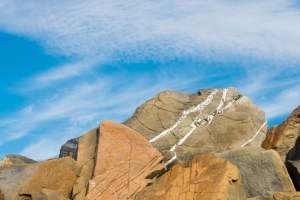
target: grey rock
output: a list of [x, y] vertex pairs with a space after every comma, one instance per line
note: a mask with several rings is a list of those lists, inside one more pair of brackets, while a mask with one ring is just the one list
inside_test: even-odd
[[61, 158], [66, 156], [70, 156], [76, 160], [77, 158], [77, 153], [78, 141], [80, 137], [79, 137], [69, 140], [63, 145], [62, 146], [60, 150], [59, 158]]
[[276, 192], [295, 192], [295, 189], [283, 162], [277, 152], [273, 150], [265, 150], [259, 147], [246, 147], [215, 154], [218, 156], [229, 161], [238, 167], [241, 173], [243, 185], [244, 185], [247, 197], [268, 196]]
[[14, 200], [14, 199], [18, 194], [21, 188], [30, 180], [37, 170], [39, 166], [39, 163], [33, 163], [35, 164], [17, 165], [8, 165], [0, 166], [0, 187], [5, 196], [5, 200]]
[[215, 153], [246, 146], [260, 146], [265, 136], [267, 129], [267, 124], [264, 112], [250, 101], [247, 97], [243, 96], [234, 88], [230, 87], [225, 89], [215, 89], [201, 90], [195, 94], [189, 94], [172, 91], [165, 91], [160, 93], [137, 108], [133, 116], [123, 123], [140, 133], [150, 141], [154, 147], [158, 149], [164, 157], [164, 160], [169, 167], [183, 160], [191, 160], [195, 155]]

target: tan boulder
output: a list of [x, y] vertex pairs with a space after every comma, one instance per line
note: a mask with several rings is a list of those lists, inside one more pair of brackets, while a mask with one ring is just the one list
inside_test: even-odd
[[213, 155], [200, 155], [202, 156], [197, 156], [191, 161], [186, 161], [175, 165], [167, 172], [163, 175], [152, 185], [145, 188], [136, 195], [136, 200], [169, 200], [173, 199], [182, 200], [199, 200], [197, 199], [206, 200], [240, 200], [246, 198], [244, 188], [242, 184], [240, 172], [237, 167], [232, 164], [228, 161]]
[[32, 177], [21, 190], [18, 195], [32, 195], [38, 192], [43, 188], [53, 190], [59, 194], [66, 198], [70, 198], [71, 196], [72, 188], [75, 182], [78, 171], [78, 166], [74, 159], [70, 157], [65, 157], [58, 159], [52, 159], [41, 162], [38, 169]]
[[151, 181], [150, 179], [155, 178], [161, 170], [165, 170], [165, 165], [160, 162], [164, 159], [157, 149], [153, 148], [151, 144], [141, 135], [125, 125], [116, 123], [111, 121], [105, 120], [99, 126], [100, 137], [98, 143], [97, 156], [93, 179], [89, 183], [87, 198], [95, 200], [96, 199], [102, 200], [107, 199], [109, 200], [114, 199], [133, 199], [135, 195]]
[[18, 193], [23, 186], [29, 181], [36, 172], [40, 164], [38, 163], [34, 163], [36, 164], [24, 165], [8, 165], [0, 166], [0, 187], [5, 197], [5, 200], [14, 200], [15, 197], [18, 196]]
[[240, 94], [237, 89], [231, 87], [227, 88], [202, 90], [196, 94], [189, 94], [173, 91], [165, 91], [160, 93], [137, 108], [133, 116], [123, 123], [140, 133], [150, 141], [154, 147], [158, 149], [164, 156], [164, 160], [169, 167], [183, 160], [191, 160], [195, 155], [208, 154], [234, 149], [246, 146], [260, 146], [265, 136], [267, 129], [267, 123], [265, 117], [265, 112], [252, 103], [250, 99]]
[[95, 162], [96, 149], [98, 138], [98, 128], [95, 128], [90, 131], [85, 133], [80, 137], [78, 142], [77, 157], [77, 162], [81, 168], [81, 170], [79, 174], [73, 187], [72, 198], [76, 200], [82, 200], [85, 198], [88, 184], [89, 180], [92, 178]]
[[47, 189], [42, 189], [38, 192], [33, 194], [32, 196], [32, 200], [68, 200], [70, 199], [66, 198], [59, 194], [55, 191]]
[[268, 196], [274, 193], [279, 192], [296, 192], [292, 181], [287, 171], [285, 166], [277, 152], [273, 150], [266, 150], [260, 147], [243, 147], [245, 148], [234, 149], [236, 150], [225, 151], [216, 155], [224, 159], [228, 160], [232, 163], [239, 168], [242, 178], [243, 185], [245, 188], [246, 194], [248, 198], [252, 197], [261, 196]]
[[[269, 129], [267, 133], [266, 137], [261, 146], [265, 149], [272, 149], [276, 150], [279, 154], [282, 160], [285, 161], [285, 158], [288, 153], [294, 146], [297, 139], [300, 134], [300, 106], [298, 106], [285, 121], [282, 122], [279, 126], [275, 126]], [[293, 161], [294, 159], [289, 158]], [[300, 156], [300, 152], [299, 155], [297, 156]]]

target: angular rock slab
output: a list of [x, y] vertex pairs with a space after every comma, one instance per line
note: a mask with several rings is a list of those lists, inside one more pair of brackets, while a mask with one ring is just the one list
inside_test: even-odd
[[295, 192], [295, 189], [287, 171], [284, 164], [280, 158], [279, 154], [273, 150], [265, 150], [259, 147], [245, 147], [220, 153], [215, 155], [228, 160], [239, 168], [242, 178], [243, 185], [244, 185], [247, 197], [268, 196], [274, 193], [279, 192]]
[[[277, 151], [281, 157], [282, 161], [286, 161], [286, 156], [290, 150], [294, 147], [296, 140], [300, 134], [300, 106], [298, 106], [285, 121], [284, 121], [278, 126], [274, 126], [268, 130], [266, 137], [261, 146], [265, 149], [273, 149]], [[294, 152], [295, 154], [291, 155], [293, 156], [288, 159], [291, 160], [295, 160], [300, 159], [300, 153]]]
[[214, 153], [246, 146], [260, 146], [265, 136], [267, 129], [267, 124], [264, 112], [250, 101], [247, 97], [243, 97], [235, 88], [201, 90], [198, 94], [188, 94], [172, 91], [165, 91], [160, 93], [137, 108], [133, 116], [123, 123], [145, 136], [163, 155], [167, 165], [176, 163], [182, 160], [190, 160], [196, 155]]
[[228, 161], [213, 155], [200, 155], [202, 156], [197, 156], [191, 161], [186, 161], [175, 165], [167, 172], [163, 175], [152, 185], [145, 188], [136, 195], [136, 200], [169, 200], [173, 199], [180, 200], [199, 200], [197, 199], [206, 200], [240, 200], [246, 197], [244, 188], [242, 184], [240, 172], [237, 167], [232, 164]]
[[42, 189], [48, 189], [56, 191], [59, 194], [66, 198], [71, 198], [72, 189], [73, 185], [74, 185], [79, 168], [77, 164], [74, 159], [68, 156], [69, 157], [65, 157], [58, 159], [52, 159], [41, 162], [39, 168], [28, 182], [23, 187], [19, 193], [19, 195], [32, 195], [38, 192]]
[[95, 163], [96, 149], [98, 141], [98, 128], [95, 128], [83, 134], [80, 138], [78, 142], [77, 157], [77, 162], [81, 168], [81, 170], [79, 174], [73, 187], [72, 195], [72, 199], [77, 200], [81, 200], [85, 199], [88, 183], [90, 179], [92, 179], [94, 168]]
[[77, 158], [77, 150], [79, 137], [69, 140], [63, 145], [62, 146], [60, 150], [59, 158], [66, 157], [66, 156], [70, 156], [76, 160]]
[[0, 187], [5, 197], [5, 200], [13, 200], [18, 194], [18, 193], [23, 186], [28, 182], [35, 173], [39, 167], [39, 163], [34, 163], [36, 164], [24, 165], [8, 165], [0, 166]]
[[111, 199], [134, 199], [135, 194], [148, 184], [150, 180], [147, 180], [155, 177], [157, 172], [165, 169], [165, 165], [161, 163], [163, 157], [158, 150], [153, 147], [142, 135], [122, 124], [118, 124], [111, 121], [105, 120], [99, 126], [99, 131], [100, 133], [98, 146], [96, 163], [94, 173], [94, 178], [89, 183], [89, 188], [87, 196], [88, 199], [110, 200]]

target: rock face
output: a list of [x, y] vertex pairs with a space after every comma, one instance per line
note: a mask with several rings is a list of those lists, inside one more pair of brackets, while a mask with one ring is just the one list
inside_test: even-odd
[[36, 161], [31, 159], [24, 156], [12, 154], [10, 154], [6, 156], [0, 161], [0, 166], [4, 165], [21, 164], [31, 164], [36, 162]]
[[78, 142], [77, 159], [76, 163], [77, 162], [81, 168], [81, 170], [79, 174], [73, 187], [72, 198], [76, 200], [84, 200], [86, 195], [87, 188], [89, 180], [93, 178], [92, 177], [94, 169], [96, 152], [96, 148], [98, 139], [98, 128], [96, 128], [92, 130], [83, 134], [80, 138]]
[[279, 193], [275, 193], [268, 197], [262, 197], [262, 196], [260, 197], [248, 198], [245, 200], [299, 200], [300, 198], [300, 192], [277, 192]]
[[63, 144], [60, 151], [59, 158], [61, 158], [66, 156], [70, 156], [76, 160], [77, 158], [77, 149], [79, 137], [72, 139], [67, 141], [64, 145]]
[[293, 181], [295, 187], [298, 192], [300, 188], [300, 163], [299, 159], [298, 161], [287, 160], [289, 161], [286, 161], [286, 165], [289, 172], [290, 176]]
[[[300, 134], [300, 106], [298, 106], [286, 120], [282, 122], [279, 126], [275, 126], [269, 129], [267, 133], [266, 137], [262, 144], [262, 147], [266, 149], [273, 149], [277, 151], [281, 157], [281, 158], [284, 162], [289, 151], [293, 148], [296, 141], [296, 140]], [[293, 157], [298, 157], [294, 153]], [[294, 158], [288, 158], [294, 160], [296, 159]], [[300, 154], [297, 155], [300, 157]]]
[[236, 89], [231, 87], [224, 89], [215, 89], [201, 90], [196, 94], [188, 94], [172, 91], [165, 91], [160, 93], [137, 108], [135, 112], [131, 118], [123, 123], [140, 133], [150, 141], [154, 147], [158, 149], [164, 156], [164, 160], [169, 167], [173, 164], [183, 160], [188, 160], [192, 159], [194, 155], [214, 153], [246, 146], [261, 146], [261, 143], [265, 136], [267, 128], [267, 124], [264, 112], [250, 101], [247, 97], [243, 97]]
[[36, 164], [24, 165], [10, 165], [0, 166], [0, 187], [5, 197], [5, 200], [13, 200], [18, 194], [18, 193], [23, 186], [28, 182], [35, 173], [39, 167], [39, 163], [34, 163]]
[[71, 196], [72, 188], [74, 184], [76, 179], [76, 175], [78, 174], [78, 168], [77, 164], [73, 158], [69, 157], [65, 157], [58, 159], [52, 159], [41, 162], [38, 169], [32, 177], [22, 188], [19, 193], [20, 196], [32, 195], [35, 193], [40, 192], [41, 189], [48, 189], [56, 191], [59, 194], [66, 198], [70, 198]]
[[96, 199], [106, 200], [117, 199], [133, 199], [137, 193], [151, 181], [150, 179], [155, 178], [158, 172], [165, 169], [165, 165], [160, 163], [164, 159], [157, 149], [153, 148], [151, 144], [141, 135], [133, 130], [122, 124], [118, 124], [111, 121], [105, 120], [99, 126], [100, 137], [98, 145], [96, 162], [93, 179], [89, 182], [89, 186], [87, 198], [95, 200]]
[[42, 189], [38, 192], [33, 194], [32, 196], [32, 200], [68, 200], [68, 199], [63, 197], [63, 196], [59, 194], [55, 191], [47, 189]]
[[1, 189], [0, 190], [0, 200], [5, 200], [5, 196]]
[[204, 200], [240, 200], [245, 198], [245, 192], [241, 180], [239, 169], [228, 161], [212, 155], [202, 155], [194, 157], [193, 161], [185, 161], [174, 166], [157, 180], [154, 185], [149, 186], [145, 188], [136, 195], [136, 200], [169, 200], [173, 199], [182, 200], [195, 200], [199, 199]]
[[240, 172], [241, 172], [243, 185], [244, 185], [247, 197], [268, 196], [276, 192], [295, 192], [295, 189], [287, 171], [284, 164], [280, 158], [279, 154], [273, 150], [265, 150], [259, 147], [245, 147], [220, 153], [215, 155], [228, 160], [239, 168]]

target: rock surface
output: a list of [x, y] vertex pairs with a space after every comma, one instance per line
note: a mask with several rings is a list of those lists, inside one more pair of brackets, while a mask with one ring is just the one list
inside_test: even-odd
[[79, 174], [73, 187], [72, 198], [76, 200], [81, 200], [85, 199], [88, 183], [91, 178], [92, 180], [93, 170], [94, 172], [95, 159], [96, 149], [98, 138], [98, 128], [96, 128], [92, 130], [83, 134], [80, 138], [78, 142], [77, 159], [76, 163], [77, 162], [81, 168], [81, 170]]
[[247, 197], [268, 196], [276, 192], [295, 192], [295, 189], [287, 171], [284, 164], [280, 158], [279, 154], [273, 150], [265, 150], [259, 147], [245, 147], [220, 153], [215, 155], [228, 160], [236, 166], [238, 167], [241, 173], [243, 185], [244, 185]]
[[247, 198], [246, 200], [300, 200], [300, 192], [277, 192], [279, 193], [272, 194], [272, 195], [268, 197], [264, 196], [263, 198], [263, 196], [251, 198]]
[[[267, 133], [266, 137], [262, 144], [262, 147], [266, 149], [273, 149], [277, 151], [281, 157], [281, 158], [284, 162], [286, 160], [286, 156], [290, 150], [294, 147], [296, 140], [300, 134], [300, 106], [298, 106], [285, 121], [282, 122], [279, 126], [275, 126], [269, 129]], [[300, 154], [299, 153], [295, 155], [293, 155], [294, 158], [290, 158], [290, 160], [295, 160], [295, 157], [296, 157], [300, 158]]]
[[39, 168], [28, 182], [24, 185], [18, 195], [32, 195], [38, 192], [42, 189], [48, 189], [56, 191], [59, 194], [66, 198], [70, 198], [71, 196], [72, 188], [75, 182], [78, 171], [78, 166], [74, 159], [68, 156], [69, 157], [65, 157], [58, 159], [52, 159], [41, 162]]
[[195, 200], [199, 199], [204, 200], [240, 200], [246, 197], [244, 189], [242, 185], [241, 176], [238, 168], [228, 161], [212, 155], [200, 155], [202, 156], [197, 156], [191, 161], [185, 161], [174, 166], [157, 180], [154, 185], [149, 186], [145, 188], [136, 195], [136, 200], [169, 200], [173, 199], [182, 200]]
[[293, 181], [295, 187], [298, 192], [300, 189], [300, 162], [299, 160], [295, 161], [289, 160], [287, 162], [286, 160], [286, 165], [291, 178]]
[[5, 196], [1, 189], [0, 190], [0, 200], [5, 200]]
[[31, 178], [35, 173], [39, 167], [39, 163], [34, 163], [36, 164], [24, 165], [8, 165], [0, 166], [0, 187], [5, 197], [5, 200], [12, 200], [17, 196], [19, 191]]
[[12, 154], [10, 154], [6, 156], [0, 161], [0, 166], [4, 165], [21, 164], [31, 164], [36, 162], [36, 161], [31, 159], [24, 156]]
[[188, 160], [192, 159], [194, 155], [214, 153], [246, 146], [261, 146], [261, 143], [265, 136], [267, 129], [267, 124], [264, 112], [250, 101], [247, 97], [243, 97], [236, 89], [231, 87], [224, 89], [214, 89], [202, 90], [196, 94], [188, 94], [172, 91], [165, 91], [160, 93], [137, 108], [133, 116], [123, 123], [140, 133], [150, 141], [163, 155], [167, 165], [176, 163], [182, 160]]
[[111, 121], [105, 120], [99, 126], [100, 137], [98, 143], [97, 156], [93, 179], [89, 183], [89, 188], [87, 198], [95, 200], [96, 199], [107, 200], [114, 199], [133, 199], [136, 194], [151, 181], [150, 179], [155, 178], [158, 172], [165, 169], [165, 165], [160, 163], [163, 159], [163, 157], [157, 149], [153, 148], [151, 144], [141, 135], [123, 124], [118, 124]]
[[59, 194], [55, 191], [47, 189], [42, 189], [38, 192], [33, 194], [32, 196], [32, 200], [70, 200], [66, 198]]
[[70, 156], [76, 160], [77, 158], [77, 149], [79, 137], [69, 140], [63, 145], [62, 146], [60, 150], [59, 158], [65, 157], [66, 156]]

